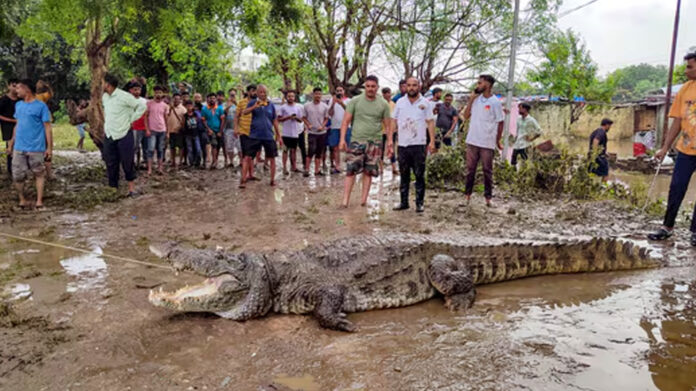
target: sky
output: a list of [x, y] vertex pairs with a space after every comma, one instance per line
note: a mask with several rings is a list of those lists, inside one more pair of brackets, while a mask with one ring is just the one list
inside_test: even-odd
[[[582, 36], [594, 60], [599, 66], [600, 74], [604, 75], [620, 67], [644, 62], [655, 65], [661, 64], [668, 65], [671, 45], [676, 0], [598, 0], [588, 6], [560, 18], [558, 24], [561, 29], [571, 28]], [[690, 47], [696, 46], [696, 23], [694, 23], [696, 12], [696, 0], [682, 0], [681, 19], [677, 44], [677, 64], [681, 63], [683, 57]], [[564, 0], [560, 13], [590, 2], [590, 0]]]

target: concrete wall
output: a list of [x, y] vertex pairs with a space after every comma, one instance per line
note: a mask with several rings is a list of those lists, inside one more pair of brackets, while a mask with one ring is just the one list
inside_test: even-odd
[[614, 124], [609, 133], [609, 139], [614, 140], [632, 138], [635, 124], [633, 107], [624, 107], [616, 108], [609, 106], [596, 107], [592, 109], [585, 109], [576, 123], [570, 124], [571, 108], [569, 104], [539, 102], [532, 104], [532, 110], [531, 115], [536, 118], [544, 132], [542, 137], [548, 139], [573, 137], [578, 138], [588, 138], [593, 131], [600, 126], [601, 120], [606, 117], [613, 120]]

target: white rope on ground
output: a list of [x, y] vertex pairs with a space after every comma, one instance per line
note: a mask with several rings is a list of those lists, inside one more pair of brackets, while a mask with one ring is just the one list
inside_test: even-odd
[[641, 212], [645, 212], [646, 209], [650, 202], [650, 196], [652, 192], [661, 168], [663, 161], [659, 161], [656, 171], [656, 172], [652, 180], [650, 187], [649, 187], [647, 195], [645, 204], [642, 209]]
[[48, 246], [94, 255], [113, 259], [128, 263], [136, 264], [144, 266], [165, 269], [177, 272], [174, 268], [170, 266], [157, 264], [114, 255], [105, 253], [100, 253], [93, 251], [55, 243], [43, 241], [41, 240], [28, 238], [16, 235], [0, 232], [0, 236], [33, 243]]

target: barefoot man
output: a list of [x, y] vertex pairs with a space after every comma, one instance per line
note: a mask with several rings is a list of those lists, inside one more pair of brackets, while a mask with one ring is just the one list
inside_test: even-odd
[[[346, 156], [346, 177], [344, 183], [344, 192], [342, 206], [347, 207], [349, 202], [356, 175], [363, 173], [361, 205], [366, 205], [372, 178], [379, 176], [379, 162], [381, 155], [381, 149], [382, 125], [387, 129], [387, 134], [391, 135], [391, 129], [392, 125], [390, 108], [387, 102], [377, 95], [378, 87], [378, 80], [376, 76], [371, 75], [365, 78], [365, 92], [351, 100], [347, 105], [341, 128], [339, 150], [348, 152]], [[347, 129], [352, 126], [352, 139], [349, 148], [346, 143]]]

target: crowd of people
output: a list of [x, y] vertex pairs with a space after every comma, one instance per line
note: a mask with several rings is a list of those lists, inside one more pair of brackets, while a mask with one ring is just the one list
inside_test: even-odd
[[[138, 167], [146, 170], [146, 175], [165, 175], [165, 152], [170, 149], [169, 164], [172, 170], [187, 167], [212, 170], [219, 168], [220, 153], [225, 167], [234, 167], [237, 159], [240, 172], [239, 188], [245, 189], [250, 181], [256, 181], [255, 165], [263, 162], [270, 171], [270, 185], [275, 186], [276, 159], [282, 149], [282, 171], [285, 176], [301, 173], [305, 177], [345, 173], [342, 207], [348, 207], [357, 175], [362, 175], [361, 206], [366, 204], [372, 180], [380, 175], [386, 158], [394, 174], [400, 176], [400, 201], [393, 210], [410, 209], [409, 193], [412, 175], [415, 179], [415, 211], [424, 212], [425, 188], [425, 164], [427, 156], [455, 143], [462, 123], [467, 122], [465, 199], [470, 200], [474, 188], [475, 174], [480, 163], [483, 170], [485, 203], [491, 207], [493, 194], [493, 162], [496, 150], [502, 150], [504, 111], [500, 99], [491, 92], [496, 80], [491, 75], [481, 74], [462, 111], [453, 107], [453, 96], [435, 87], [430, 98], [423, 96], [420, 81], [413, 77], [400, 81], [396, 96], [388, 87], [380, 89], [378, 77], [371, 75], [365, 78], [362, 93], [350, 98], [342, 86], [336, 86], [326, 100], [322, 88], [314, 88], [310, 101], [301, 105], [297, 91], [284, 91], [282, 101], [274, 104], [265, 85], [248, 85], [238, 101], [236, 89], [207, 94], [205, 99], [187, 83], [172, 84], [169, 89], [156, 85], [149, 99], [145, 98], [146, 81], [142, 79], [129, 80], [122, 89], [117, 78], [107, 73], [103, 81], [104, 139], [102, 153], [106, 166], [109, 186], [118, 188], [121, 169], [128, 184], [128, 196], [136, 196], [135, 181]], [[0, 99], [0, 123], [4, 140], [8, 143], [8, 165], [19, 194], [21, 208], [29, 207], [23, 192], [24, 182], [30, 172], [36, 178], [37, 198], [34, 207], [42, 208], [44, 178], [50, 170], [52, 151], [51, 113], [44, 102], [53, 94], [45, 84], [22, 80], [10, 80], [7, 94]], [[678, 151], [664, 226], [649, 237], [655, 241], [671, 237], [675, 218], [696, 163], [696, 53], [685, 57], [687, 82], [678, 93], [669, 115], [675, 120], [657, 157], [662, 160], [680, 133], [676, 147]], [[542, 134], [539, 124], [530, 114], [531, 105], [520, 103], [516, 135], [512, 140], [512, 164], [527, 159], [534, 140]], [[606, 159], [607, 133], [614, 122], [605, 118], [590, 138], [589, 151], [597, 151], [596, 164], [591, 169], [605, 181], [609, 172]], [[84, 147], [85, 123], [77, 124], [80, 140], [77, 148]], [[696, 246], [696, 227], [693, 223], [691, 243]], [[79, 102], [78, 110], [88, 110], [87, 102]]]

